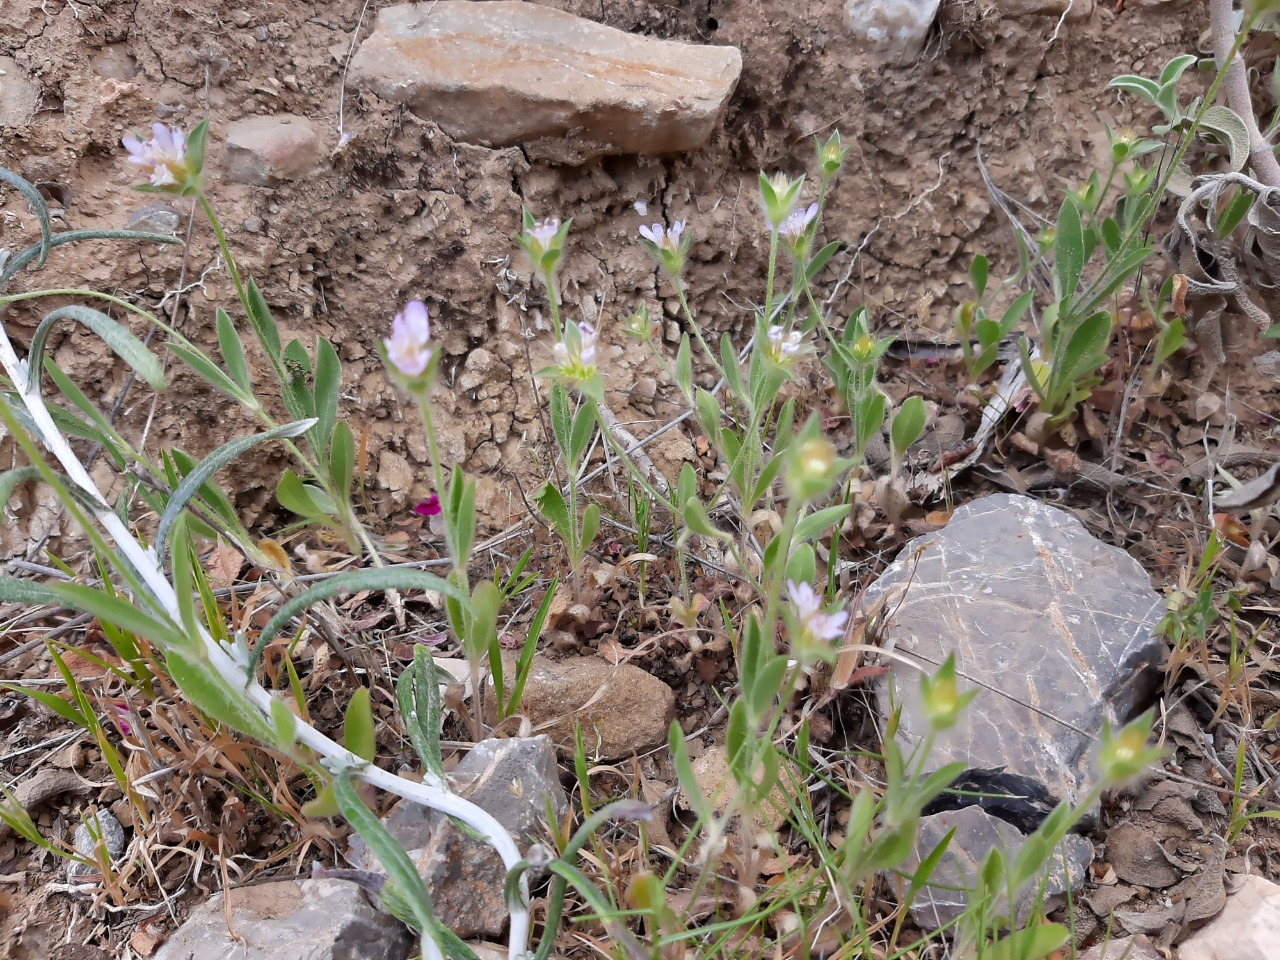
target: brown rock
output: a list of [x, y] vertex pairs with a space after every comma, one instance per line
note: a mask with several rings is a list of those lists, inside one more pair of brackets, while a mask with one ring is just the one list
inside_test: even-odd
[[1097, 944], [1081, 955], [1080, 960], [1164, 960], [1150, 939], [1145, 934], [1114, 939]]
[[494, 146], [526, 145], [532, 155], [574, 165], [604, 154], [661, 154], [696, 149], [708, 139], [741, 73], [741, 56], [734, 47], [697, 45], [639, 37], [539, 4], [506, 1], [441, 0], [425, 8], [415, 3], [381, 9], [374, 30], [351, 63], [352, 82], [439, 124], [452, 138]]
[[24, 126], [30, 121], [38, 106], [40, 98], [40, 86], [23, 71], [11, 57], [0, 57], [0, 130]]
[[228, 129], [229, 176], [233, 181], [258, 186], [267, 186], [280, 181], [300, 179], [315, 173], [325, 161], [325, 149], [313, 125], [308, 119], [286, 114], [252, 117], [232, 123]]
[[[387, 830], [405, 848], [427, 884], [438, 919], [459, 937], [500, 936], [508, 924], [509, 914], [502, 895], [507, 870], [499, 856], [486, 841], [465, 834], [450, 818], [411, 801], [401, 801], [383, 821]], [[559, 780], [554, 748], [545, 736], [527, 738], [486, 740], [476, 745], [451, 774], [457, 793], [492, 815], [513, 835], [522, 850], [548, 837], [547, 807], [559, 821], [569, 805]], [[351, 859], [367, 870], [380, 872], [383, 866], [357, 835], [351, 838]]]
[[[575, 727], [580, 725], [587, 755], [605, 760], [617, 760], [666, 742], [669, 725], [675, 715], [674, 692], [664, 683], [633, 664], [612, 665], [599, 658], [583, 657], [557, 662], [535, 654], [519, 710], [529, 718], [535, 730], [551, 737], [562, 749], [573, 749]], [[504, 671], [508, 685], [512, 681], [513, 668]]]

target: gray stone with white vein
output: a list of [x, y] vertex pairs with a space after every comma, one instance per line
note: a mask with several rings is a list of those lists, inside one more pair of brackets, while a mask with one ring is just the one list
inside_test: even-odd
[[[1023, 496], [997, 494], [959, 507], [944, 530], [913, 540], [866, 594], [864, 609], [887, 597], [882, 642], [931, 673], [954, 651], [962, 688], [979, 690], [957, 727], [940, 735], [929, 759], [930, 770], [958, 760], [969, 768], [961, 783], [972, 792], [1004, 794], [982, 799], [955, 797], [930, 809], [951, 809], [974, 803], [1029, 833], [1060, 799], [1076, 800], [1091, 783], [1096, 738], [1105, 723], [1122, 724], [1144, 707], [1154, 691], [1164, 645], [1156, 631], [1165, 606], [1141, 566], [1123, 551], [1095, 539], [1075, 517], [1059, 509]], [[897, 704], [902, 708], [897, 743], [909, 755], [929, 729], [919, 695], [919, 670], [895, 661], [877, 693], [882, 718]]]

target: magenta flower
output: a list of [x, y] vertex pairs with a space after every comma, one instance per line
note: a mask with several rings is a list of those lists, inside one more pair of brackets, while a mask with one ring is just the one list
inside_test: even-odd
[[153, 137], [143, 142], [132, 136], [123, 137], [121, 143], [129, 153], [128, 161], [143, 167], [152, 186], [158, 187], [177, 186], [189, 178], [192, 172], [187, 165], [187, 144], [185, 135], [180, 129], [167, 127], [156, 122], [152, 128]]
[[433, 353], [430, 343], [430, 321], [428, 307], [420, 299], [408, 302], [403, 311], [394, 316], [391, 338], [384, 338], [387, 359], [397, 372], [408, 378], [419, 377], [426, 371]]
[[442, 510], [438, 495], [433, 494], [425, 500], [416, 504], [413, 509], [416, 515], [429, 517], [439, 515]]
[[797, 584], [792, 581], [787, 581], [788, 598], [794, 607], [800, 627], [805, 639], [830, 643], [842, 638], [849, 615], [845, 610], [830, 614], [823, 611], [822, 601], [808, 583]]

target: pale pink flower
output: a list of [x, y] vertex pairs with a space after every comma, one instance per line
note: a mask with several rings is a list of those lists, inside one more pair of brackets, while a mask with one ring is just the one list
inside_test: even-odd
[[561, 223], [558, 217], [541, 221], [537, 221], [526, 232], [529, 238], [536, 243], [544, 250], [549, 249], [559, 230]]
[[128, 162], [144, 167], [151, 185], [158, 187], [177, 185], [189, 172], [186, 166], [186, 136], [178, 127], [170, 128], [156, 122], [152, 128], [153, 137], [145, 141], [140, 141], [134, 136], [125, 136], [121, 142], [129, 153]]
[[803, 336], [797, 329], [786, 334], [785, 328], [779, 325], [769, 326], [767, 334], [769, 342], [769, 353], [775, 361], [782, 363], [801, 353], [803, 348]]
[[642, 237], [660, 248], [672, 253], [679, 253], [679, 244], [682, 233], [687, 225], [687, 221], [678, 220], [668, 230], [660, 223], [655, 223], [651, 226], [641, 226], [638, 231]]
[[407, 377], [417, 377], [424, 373], [431, 359], [429, 310], [422, 301], [414, 300], [406, 305], [403, 311], [395, 315], [391, 337], [384, 339], [388, 359], [398, 372]]
[[597, 356], [597, 332], [593, 326], [585, 322], [577, 323], [577, 328], [580, 334], [576, 355], [572, 354], [565, 342], [557, 342], [553, 347], [553, 354], [557, 363], [567, 375], [578, 376], [589, 376], [594, 370], [594, 366]]
[[798, 242], [803, 237], [805, 232], [818, 214], [818, 204], [815, 202], [810, 204], [807, 208], [795, 210], [784, 219], [779, 229], [779, 233], [786, 239], [794, 243]]
[[849, 615], [846, 610], [833, 613], [824, 613], [821, 599], [808, 583], [797, 584], [792, 581], [787, 581], [788, 598], [794, 607], [802, 630], [814, 639], [829, 643], [842, 638]]

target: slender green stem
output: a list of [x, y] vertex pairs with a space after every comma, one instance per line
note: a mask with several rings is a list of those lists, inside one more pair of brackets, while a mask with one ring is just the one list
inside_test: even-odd
[[563, 338], [563, 330], [561, 322], [559, 304], [558, 289], [555, 283], [554, 270], [543, 270], [543, 276], [544, 284], [547, 290], [549, 308], [553, 322], [554, 338], [560, 342]]
[[[197, 196], [202, 209], [214, 232], [238, 297], [247, 314], [250, 309], [247, 294], [221, 224], [211, 204], [204, 193], [200, 192]], [[274, 365], [279, 362], [279, 358], [270, 358]]]
[[674, 279], [677, 295], [687, 324], [702, 348], [708, 359], [721, 379], [725, 379], [725, 372], [719, 359], [704, 338], [699, 325], [696, 321], [687, 300], [685, 289], [680, 277], [675, 275]]

